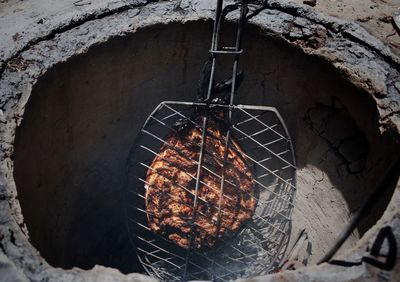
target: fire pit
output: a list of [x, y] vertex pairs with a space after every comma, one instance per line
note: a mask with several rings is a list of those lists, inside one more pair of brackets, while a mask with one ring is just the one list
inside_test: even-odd
[[[4, 70], [0, 85], [12, 95], [8, 99], [17, 106], [6, 106], [4, 112], [10, 125], [5, 134], [15, 133], [15, 143], [10, 150], [7, 187], [16, 187], [14, 194], [7, 198], [32, 245], [51, 266], [69, 269], [75, 267], [90, 269], [96, 264], [119, 269], [122, 273], [144, 272], [135, 250], [131, 247], [125, 221], [124, 192], [129, 152], [146, 118], [162, 100], [194, 101], [198, 77], [207, 55], [212, 23], [208, 19], [209, 11], [200, 4], [194, 8], [197, 13], [183, 14], [172, 9], [169, 3], [156, 3], [140, 9], [140, 13], [133, 8], [78, 25], [47, 40], [42, 41], [20, 53]], [[237, 104], [270, 105], [278, 109], [286, 122], [293, 141], [297, 163], [297, 189], [290, 230], [286, 247], [299, 231], [305, 228], [312, 246], [312, 254], [307, 264], [315, 264], [336, 240], [340, 230], [346, 226], [352, 213], [356, 211], [379, 182], [390, 164], [396, 159], [398, 132], [391, 117], [379, 103], [393, 104], [399, 91], [391, 81], [398, 75], [399, 64], [376, 46], [365, 46], [338, 28], [339, 23], [325, 25], [298, 10], [296, 17], [271, 6], [247, 26], [243, 46], [247, 53], [243, 58], [246, 76], [237, 98]], [[370, 216], [366, 218], [346, 243], [345, 248], [351, 249], [383, 214], [393, 194], [394, 186], [380, 199]], [[388, 73], [384, 80], [367, 77], [371, 60]], [[25, 241], [23, 248], [39, 257]], [[15, 231], [19, 240], [26, 240], [20, 231]], [[21, 262], [19, 268], [32, 262]], [[170, 11], [167, 17], [162, 11]], [[20, 203], [21, 213], [16, 209]]]

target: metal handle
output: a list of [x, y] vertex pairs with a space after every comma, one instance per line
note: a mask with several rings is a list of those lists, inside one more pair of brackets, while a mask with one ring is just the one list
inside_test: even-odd
[[[213, 93], [214, 80], [217, 58], [218, 56], [223, 55], [231, 55], [235, 56], [233, 67], [232, 76], [232, 83], [230, 101], [230, 105], [233, 105], [234, 99], [234, 95], [236, 88], [236, 78], [238, 70], [239, 57], [241, 53], [242, 55], [241, 44], [242, 31], [245, 21], [246, 23], [246, 16], [248, 11], [247, 4], [247, 0], [241, 0], [240, 3], [231, 4], [223, 7], [223, 0], [218, 0], [216, 10], [210, 54], [211, 54], [211, 66], [206, 101], [210, 102]], [[238, 25], [237, 29], [235, 45], [234, 47], [225, 47], [219, 48], [220, 35], [222, 30], [222, 25], [226, 16], [231, 12], [237, 10], [240, 6], [240, 16]]]

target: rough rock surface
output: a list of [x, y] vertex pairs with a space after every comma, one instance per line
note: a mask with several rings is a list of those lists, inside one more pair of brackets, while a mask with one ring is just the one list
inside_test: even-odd
[[[0, 10], [0, 29], [2, 36], [0, 43], [0, 198], [0, 277], [6, 281], [102, 281], [150, 281], [154, 280], [139, 274], [124, 275], [116, 270], [100, 267], [85, 271], [78, 269], [66, 270], [50, 267], [28, 241], [27, 234], [17, 197], [17, 193], [13, 176], [13, 166], [12, 155], [16, 126], [21, 122], [25, 104], [29, 98], [32, 87], [40, 76], [53, 65], [65, 61], [76, 54], [84, 53], [92, 46], [116, 36], [123, 36], [134, 32], [139, 28], [156, 23], [182, 22], [208, 19], [212, 16], [213, 2], [207, 0], [181, 1], [180, 6], [176, 7], [175, 2], [163, 1], [156, 3], [149, 1], [58, 1], [43, 10], [43, 1], [26, 1], [26, 9], [10, 12], [13, 8], [11, 4]], [[268, 8], [253, 19], [253, 24], [260, 26], [267, 36], [279, 39], [302, 49], [305, 53], [327, 60], [352, 83], [370, 94], [375, 103], [380, 116], [380, 128], [382, 132], [390, 132], [398, 141], [400, 130], [400, 87], [399, 80], [400, 60], [391, 53], [389, 48], [373, 37], [358, 25], [319, 14], [309, 8], [285, 2], [286, 1], [269, 1]], [[400, 264], [398, 259], [393, 271], [380, 270], [367, 264], [347, 268], [325, 264], [291, 272], [286, 272], [266, 277], [260, 277], [250, 281], [296, 281], [300, 280], [317, 281], [376, 281], [382, 279], [395, 281], [400, 275]], [[372, 245], [379, 230], [385, 226], [390, 225], [396, 238], [400, 243], [400, 186], [398, 185], [383, 218], [358, 241], [356, 247], [342, 254], [342, 258], [350, 260], [357, 259], [366, 253], [366, 249]], [[15, 17], [14, 21], [9, 17]]]
[[[332, 16], [347, 20], [358, 22], [362, 26], [369, 32], [390, 47], [395, 54], [400, 55], [400, 32], [395, 27], [393, 23], [396, 11], [400, 10], [400, 3], [396, 0], [347, 0], [327, 1], [319, 0], [315, 2], [314, 9], [319, 12]], [[306, 2], [302, 0], [291, 0], [294, 2], [299, 3]]]

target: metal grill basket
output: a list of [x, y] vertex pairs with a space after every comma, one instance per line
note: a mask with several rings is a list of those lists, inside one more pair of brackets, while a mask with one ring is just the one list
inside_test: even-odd
[[[137, 140], [130, 154], [128, 166], [129, 170], [127, 187], [129, 191], [128, 196], [127, 220], [131, 238], [141, 263], [149, 274], [164, 281], [201, 280], [227, 281], [239, 278], [272, 273], [281, 261], [289, 240], [291, 224], [291, 216], [296, 187], [296, 167], [292, 144], [286, 126], [277, 110], [272, 107], [238, 105], [234, 106], [220, 105], [211, 105], [215, 107], [231, 107], [231, 133], [240, 144], [255, 173], [255, 179], [257, 186], [257, 206], [253, 218], [245, 223], [242, 229], [230, 239], [219, 243], [213, 248], [202, 251], [192, 248], [184, 249], [160, 235], [155, 233], [148, 227], [145, 202], [145, 192], [146, 173], [152, 161], [156, 157], [165, 141], [165, 137], [174, 130], [173, 124], [183, 118], [190, 119], [196, 106], [206, 106], [200, 103], [180, 102], [162, 102], [149, 117], [141, 130]], [[197, 162], [201, 168], [215, 174], [204, 164]], [[193, 120], [189, 120], [194, 126], [203, 127]]]

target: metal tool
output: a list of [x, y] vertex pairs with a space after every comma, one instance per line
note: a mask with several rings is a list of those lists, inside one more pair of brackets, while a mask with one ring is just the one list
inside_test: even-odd
[[[218, 0], [216, 9], [210, 54], [210, 60], [203, 71], [198, 94], [198, 102], [164, 101], [148, 116], [134, 145], [129, 158], [129, 170], [127, 219], [132, 241], [139, 259], [147, 273], [164, 281], [212, 280], [217, 281], [228, 281], [234, 279], [271, 273], [278, 267], [282, 259], [289, 240], [291, 225], [291, 216], [296, 187], [296, 166], [293, 147], [287, 128], [277, 109], [272, 107], [253, 105], [234, 105], [235, 95], [242, 76], [238, 72], [240, 55], [242, 54], [241, 41], [244, 26], [248, 12], [247, 1], [243, 0], [224, 6], [222, 0]], [[204, 115], [200, 121], [193, 119], [193, 115], [199, 108], [207, 112], [223, 109], [226, 113], [226, 136], [225, 153], [228, 149], [233, 135], [239, 143], [256, 174], [255, 179], [258, 187], [257, 206], [252, 220], [246, 223], [243, 228], [228, 240], [219, 244], [212, 249], [199, 251], [193, 248], [183, 249], [161, 235], [155, 233], [148, 227], [145, 200], [145, 192], [146, 172], [151, 168], [150, 164], [157, 155], [161, 146], [166, 144], [165, 139], [183, 121], [202, 130], [202, 139], [199, 159], [195, 160], [198, 170], [194, 192], [186, 187], [180, 187], [193, 194], [194, 202], [207, 201], [197, 195], [199, 184], [205, 185], [200, 176], [202, 170], [216, 174], [202, 162], [206, 152], [204, 142], [207, 135], [208, 115]], [[220, 47], [222, 25], [226, 16], [239, 10], [240, 15], [237, 23], [235, 47]], [[215, 75], [218, 59], [222, 56], [233, 56], [232, 78], [220, 83], [215, 83]], [[223, 195], [224, 175], [214, 175], [221, 179], [221, 192]], [[230, 95], [222, 95], [227, 89]], [[226, 155], [222, 168], [226, 166]], [[193, 238], [192, 234], [188, 234], [188, 238]]]

